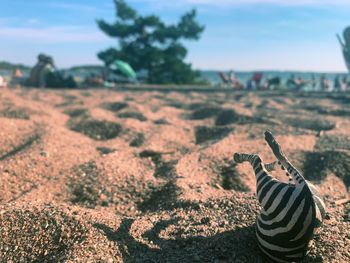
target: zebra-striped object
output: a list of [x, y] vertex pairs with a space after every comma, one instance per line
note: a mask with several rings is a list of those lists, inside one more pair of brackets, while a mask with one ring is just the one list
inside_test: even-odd
[[313, 238], [314, 230], [321, 225], [325, 212], [325, 206], [322, 200], [316, 193], [314, 186], [307, 182], [304, 178], [288, 160], [282, 152], [280, 147], [271, 133], [267, 131], [265, 134], [265, 139], [273, 151], [281, 167], [287, 171], [286, 175], [291, 179], [289, 184], [281, 182], [270, 176], [268, 172], [274, 169], [274, 163], [270, 164], [264, 165], [259, 155], [236, 153], [233, 158], [237, 163], [250, 162], [255, 172], [257, 184], [257, 197], [262, 208], [260, 213], [257, 218], [256, 234], [259, 246], [263, 253], [272, 260], [279, 262], [301, 261], [308, 252], [308, 246], [311, 239]]

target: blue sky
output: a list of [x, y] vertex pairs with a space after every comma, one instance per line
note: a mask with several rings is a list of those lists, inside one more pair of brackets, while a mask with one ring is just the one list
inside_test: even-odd
[[[196, 69], [275, 70], [327, 71], [342, 72], [346, 70], [335, 34], [340, 32], [350, 24], [350, 0], [213, 0], [131, 0], [126, 1], [141, 14], [155, 13], [168, 23], [176, 22], [183, 13], [195, 7], [198, 12], [198, 19], [206, 28], [199, 42], [186, 42], [189, 52], [187, 59]], [[58, 67], [66, 67], [83, 64], [102, 64], [96, 57], [97, 52], [117, 44], [116, 40], [105, 36], [96, 26], [96, 19], [103, 18], [108, 21], [113, 21], [115, 12], [113, 0], [1, 0], [0, 17], [0, 61], [3, 60], [30, 65], [34, 64], [38, 53], [43, 52], [53, 55]]]

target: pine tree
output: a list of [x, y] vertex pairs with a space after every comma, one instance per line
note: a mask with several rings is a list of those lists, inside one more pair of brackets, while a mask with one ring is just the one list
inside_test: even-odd
[[193, 70], [191, 64], [185, 63], [184, 60], [188, 52], [181, 42], [181, 40], [198, 40], [201, 34], [204, 30], [204, 26], [200, 25], [196, 20], [196, 10], [194, 9], [183, 15], [177, 24], [167, 25], [161, 21], [159, 17], [154, 15], [145, 16], [141, 16], [123, 0], [114, 0], [116, 11], [117, 21], [111, 24], [99, 19], [97, 22], [101, 30], [111, 37], [117, 38], [119, 42], [118, 48], [110, 48], [102, 52], [98, 53], [98, 57], [108, 65], [117, 59], [127, 62], [137, 71], [146, 70], [148, 83], [168, 83], [185, 84], [193, 83], [198, 79], [199, 73]]

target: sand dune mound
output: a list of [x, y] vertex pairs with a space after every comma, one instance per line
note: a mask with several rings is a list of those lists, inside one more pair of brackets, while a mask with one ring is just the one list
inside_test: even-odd
[[142, 113], [135, 111], [125, 111], [123, 112], [118, 114], [117, 116], [120, 118], [127, 118], [125, 119], [129, 118], [134, 119], [141, 121], [146, 121], [147, 119]]
[[88, 110], [84, 108], [74, 108], [70, 109], [67, 109], [63, 112], [66, 114], [71, 117], [78, 117], [83, 116], [88, 114]]
[[313, 111], [319, 114], [326, 115], [328, 115], [348, 117], [350, 116], [350, 110], [344, 109], [340, 109], [330, 108], [319, 105], [305, 105], [303, 108], [306, 110]]
[[316, 131], [327, 131], [332, 130], [336, 127], [334, 122], [319, 118], [306, 119], [304, 118], [287, 118], [285, 121], [286, 124], [298, 128], [306, 129]]
[[159, 125], [165, 125], [170, 123], [165, 119], [162, 118], [162, 119], [155, 120], [154, 123], [154, 124]]
[[103, 206], [108, 206], [108, 204], [111, 200], [113, 194], [105, 188], [110, 182], [105, 182], [105, 178], [102, 177], [95, 163], [93, 162], [88, 162], [77, 167], [73, 169], [74, 176], [70, 178], [68, 186], [69, 187], [71, 196], [70, 201], [74, 204], [78, 204], [84, 207], [90, 208], [94, 208], [98, 205]]
[[188, 119], [195, 120], [200, 120], [208, 118], [213, 117], [220, 113], [223, 109], [217, 106], [201, 106], [201, 107], [194, 109], [187, 117]]
[[105, 103], [101, 105], [101, 107], [108, 110], [113, 112], [117, 112], [123, 109], [128, 107], [128, 103], [122, 102], [112, 102], [110, 103]]
[[21, 143], [15, 146], [9, 151], [0, 156], [0, 160], [4, 160], [10, 158], [15, 155], [19, 153], [24, 151], [32, 146], [35, 142], [39, 141], [41, 137], [41, 133], [39, 131], [35, 131], [34, 133], [28, 135], [28, 137], [24, 139]]
[[63, 108], [68, 106], [82, 104], [82, 102], [78, 100], [78, 96], [76, 95], [71, 94], [67, 94], [63, 92], [62, 93], [58, 93], [61, 97], [62, 98], [61, 102], [56, 104], [55, 106], [59, 108]]
[[143, 145], [145, 141], [145, 137], [143, 133], [137, 133], [130, 143], [129, 144], [130, 147], [139, 147]]
[[81, 118], [79, 119], [72, 119], [68, 122], [68, 126], [74, 131], [80, 132], [81, 133], [93, 139], [98, 140], [107, 140], [112, 139], [116, 137], [121, 133], [122, 127], [120, 124], [108, 121], [102, 120], [97, 120], [90, 118]]
[[0, 214], [0, 235], [1, 241], [0, 248], [2, 261], [12, 260], [25, 262], [32, 261], [46, 262], [58, 260], [65, 256], [66, 251], [69, 251], [75, 244], [83, 241], [86, 236], [86, 230], [83, 224], [67, 214], [52, 207], [39, 207], [7, 208], [5, 209], [3, 206]]
[[264, 121], [262, 118], [256, 117], [247, 116], [239, 114], [233, 110], [229, 109], [228, 109], [221, 111], [217, 116], [215, 120], [215, 124], [218, 125], [240, 124], [262, 123], [264, 123]]
[[307, 153], [306, 155], [304, 167], [305, 174], [307, 175], [309, 180], [317, 181], [321, 181], [326, 178], [328, 174], [332, 173], [338, 177], [344, 182], [347, 187], [350, 187], [350, 156], [349, 152], [333, 151], [327, 151], [323, 152], [317, 152]]
[[7, 107], [0, 111], [0, 116], [3, 117], [7, 118], [20, 119], [29, 120], [30, 118], [31, 111], [29, 109], [20, 107], [21, 108], [11, 107]]
[[250, 190], [244, 183], [240, 177], [240, 175], [237, 170], [236, 168], [237, 164], [235, 162], [231, 161], [225, 166], [220, 167], [220, 176], [222, 177], [221, 186], [226, 190], [233, 190], [243, 192], [249, 192]]
[[[148, 200], [152, 193], [162, 182], [158, 183], [149, 175], [145, 174], [146, 170], [139, 174], [132, 171], [123, 173], [123, 170], [116, 172], [117, 166], [110, 167], [102, 164], [98, 164], [93, 161], [89, 161], [72, 168], [68, 176], [65, 180], [65, 185], [67, 190], [63, 189], [63, 192], [66, 192], [65, 199], [71, 204], [84, 208], [97, 209], [104, 208], [114, 212], [115, 214], [124, 215], [134, 215], [140, 213], [139, 205]], [[114, 151], [108, 155], [102, 156], [103, 159], [108, 158], [113, 158], [112, 155], [118, 154]], [[131, 160], [129, 165], [132, 166], [138, 165]], [[143, 167], [134, 167], [136, 171]]]
[[350, 136], [340, 135], [326, 135], [321, 137], [317, 140], [316, 149], [323, 151], [328, 150], [338, 150], [336, 149], [350, 150]]
[[196, 144], [201, 144], [205, 142], [212, 141], [216, 141], [221, 139], [229, 135], [233, 130], [233, 128], [229, 127], [211, 126], [213, 127], [203, 126], [199, 126], [195, 127], [195, 132]]

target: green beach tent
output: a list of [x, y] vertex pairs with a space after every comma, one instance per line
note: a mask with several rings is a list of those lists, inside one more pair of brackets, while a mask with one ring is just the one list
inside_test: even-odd
[[109, 67], [112, 70], [118, 70], [126, 76], [130, 78], [136, 78], [136, 74], [135, 72], [129, 64], [123, 61], [119, 60], [116, 60], [110, 64]]

